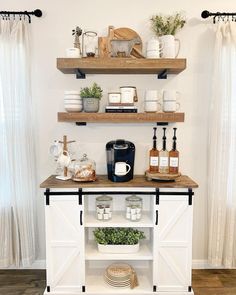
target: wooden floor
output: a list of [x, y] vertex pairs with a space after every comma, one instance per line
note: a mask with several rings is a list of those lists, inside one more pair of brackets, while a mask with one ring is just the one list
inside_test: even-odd
[[[0, 270], [0, 295], [22, 295], [26, 294], [37, 295], [42, 295], [44, 291], [45, 287], [45, 270]], [[236, 295], [236, 270], [193, 270], [193, 281], [192, 283], [195, 295]]]

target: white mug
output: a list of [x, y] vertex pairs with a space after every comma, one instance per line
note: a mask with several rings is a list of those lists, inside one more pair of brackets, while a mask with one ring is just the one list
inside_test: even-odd
[[173, 100], [174, 101], [163, 101], [163, 112], [174, 112], [178, 111], [180, 107], [180, 103], [177, 102]]
[[[131, 168], [131, 166], [125, 162], [116, 162], [115, 165], [115, 175], [119, 176], [123, 176], [129, 173], [129, 172]], [[127, 169], [128, 166], [128, 171]]]
[[66, 51], [66, 57], [71, 58], [79, 58], [81, 57], [80, 52], [78, 48], [67, 48]]
[[160, 58], [160, 57], [162, 53], [163, 48], [163, 44], [159, 42], [160, 41], [156, 38], [154, 38], [150, 39], [147, 43], [146, 56], [146, 58]]
[[161, 104], [154, 100], [145, 100], [144, 103], [144, 111], [147, 112], [157, 112], [161, 110]]
[[176, 101], [180, 96], [180, 92], [179, 92], [175, 90], [163, 90], [163, 101]]
[[122, 86], [121, 88], [120, 86], [121, 96], [121, 103], [133, 103], [138, 101], [137, 92], [137, 90], [135, 86]]
[[[175, 38], [173, 35], [162, 35], [164, 36], [160, 36], [159, 38], [163, 45], [163, 48], [161, 56], [163, 58], [175, 58], [178, 56], [180, 48], [180, 40]], [[177, 47], [176, 49], [176, 45], [177, 43]]]
[[70, 165], [71, 161], [71, 159], [69, 155], [68, 151], [66, 151], [64, 150], [59, 157], [57, 161], [57, 163], [61, 165], [61, 166], [68, 167]]
[[57, 157], [61, 154], [63, 149], [62, 150], [62, 145], [59, 141], [55, 140], [53, 145], [50, 146], [50, 154], [56, 157]]

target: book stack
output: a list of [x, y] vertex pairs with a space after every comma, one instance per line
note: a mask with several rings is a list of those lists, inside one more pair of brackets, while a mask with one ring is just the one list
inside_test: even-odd
[[105, 112], [108, 113], [137, 113], [138, 111], [138, 110], [137, 106], [134, 106], [134, 104], [130, 104], [116, 103], [112, 103], [105, 107]]

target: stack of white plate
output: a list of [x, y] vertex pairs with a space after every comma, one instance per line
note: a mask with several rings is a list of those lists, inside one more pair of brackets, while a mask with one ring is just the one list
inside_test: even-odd
[[120, 288], [125, 288], [130, 287], [130, 277], [132, 273], [132, 268], [129, 264], [121, 263], [113, 263], [115, 264], [111, 264], [105, 271], [104, 275], [104, 279], [106, 283], [113, 287]]
[[79, 91], [71, 90], [67, 90], [65, 91], [64, 92], [64, 106], [66, 111], [69, 112], [81, 112], [83, 109], [83, 105], [82, 100], [79, 94], [80, 93]]

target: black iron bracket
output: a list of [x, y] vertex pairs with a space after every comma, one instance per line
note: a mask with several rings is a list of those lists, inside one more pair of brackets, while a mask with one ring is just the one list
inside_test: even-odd
[[190, 286], [188, 286], [188, 292], [191, 292], [192, 291], [192, 287]]
[[86, 75], [79, 69], [76, 69], [75, 73], [76, 75], [76, 79], [86, 79]]
[[45, 193], [44, 194], [46, 197], [46, 205], [50, 205], [50, 190], [51, 189], [47, 188]]
[[48, 293], [49, 291], [50, 293], [50, 286], [48, 286], [46, 288]]
[[154, 284], [153, 288], [153, 292], [156, 292], [157, 290], [157, 288]]
[[86, 290], [85, 286], [82, 286], [82, 292], [86, 292]]
[[189, 188], [188, 191], [189, 198], [188, 202], [191, 207], [192, 204], [192, 197], [194, 194], [191, 188]]
[[157, 126], [168, 126], [168, 122], [157, 122], [157, 124], [156, 122]]
[[88, 124], [85, 122], [76, 122], [75, 124], [78, 126], [86, 126]]
[[78, 195], [79, 195], [78, 200], [79, 205], [82, 205], [82, 188], [79, 188]]
[[118, 191], [120, 192], [116, 191], [93, 191], [89, 192], [83, 192], [83, 195], [94, 195], [101, 194], [118, 195], [125, 195], [130, 194], [147, 195], [155, 195], [155, 192], [146, 192], [130, 191]]
[[167, 69], [164, 69], [164, 70], [159, 73], [158, 73], [157, 77], [159, 78], [157, 79], [167, 79]]
[[156, 190], [156, 205], [159, 205], [160, 199], [160, 195], [159, 197], [160, 192], [158, 187]]

